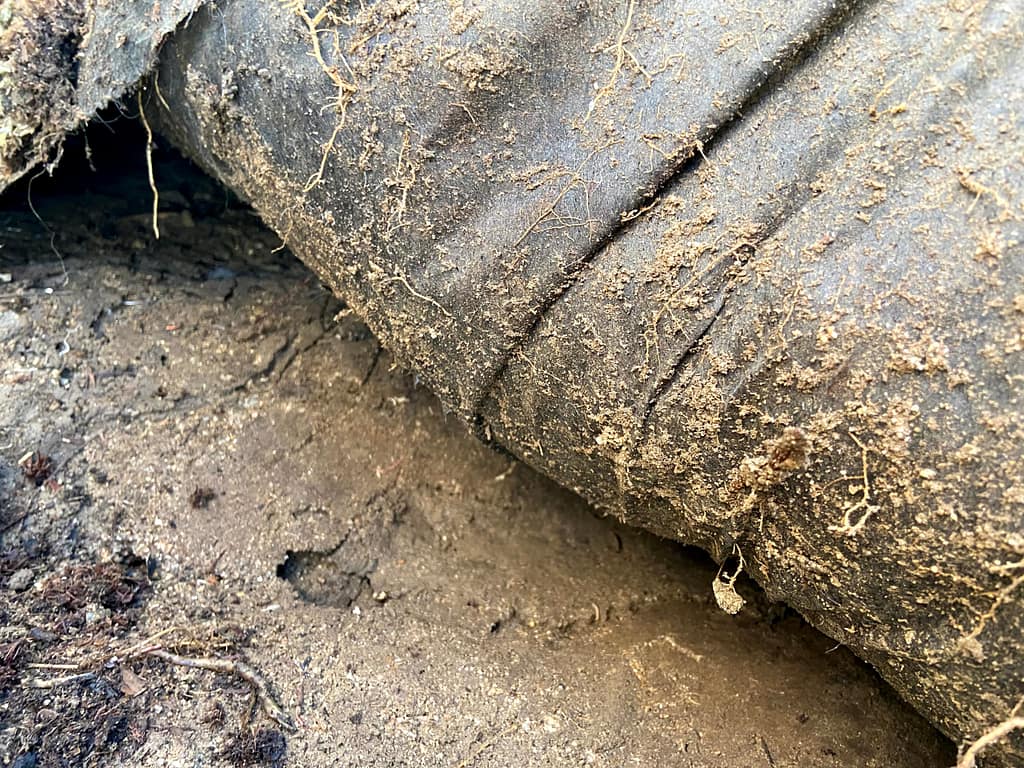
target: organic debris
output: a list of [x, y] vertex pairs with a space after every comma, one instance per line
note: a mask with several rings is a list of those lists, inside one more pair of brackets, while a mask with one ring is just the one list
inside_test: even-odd
[[[35, 611], [65, 617], [61, 620], [76, 626], [90, 622], [89, 611], [96, 613], [96, 606], [107, 609], [111, 623], [127, 628], [134, 624], [135, 614], [129, 610], [147, 584], [145, 576], [113, 563], [98, 564], [90, 563], [69, 565], [59, 574], [52, 575], [43, 581]], [[72, 614], [73, 618], [68, 622], [65, 614]]]
[[217, 494], [213, 489], [206, 487], [196, 487], [189, 496], [189, 505], [194, 509], [204, 509], [216, 498]]
[[265, 766], [276, 768], [284, 765], [287, 748], [285, 737], [278, 731], [264, 728], [254, 734], [238, 731], [230, 736], [221, 753], [222, 757], [233, 765], [242, 768]]
[[42, 486], [45, 481], [49, 479], [54, 469], [53, 463], [50, 457], [38, 451], [34, 451], [27, 454], [20, 459], [18, 463], [21, 468], [23, 476], [34, 483], [37, 487]]

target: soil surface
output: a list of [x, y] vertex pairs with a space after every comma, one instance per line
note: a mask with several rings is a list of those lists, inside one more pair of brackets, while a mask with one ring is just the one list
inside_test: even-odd
[[480, 444], [384, 352], [370, 333], [293, 258], [251, 212], [171, 152], [156, 153], [161, 239], [152, 236], [142, 137], [132, 129], [112, 137], [92, 130], [89, 167], [81, 145], [69, 146], [63, 176], [34, 183], [13, 189], [0, 214], [0, 766], [509, 766], [896, 766], [930, 768], [955, 763], [954, 749], [867, 667], [746, 581], [737, 585], [747, 604], [737, 617], [724, 614], [711, 595], [717, 568], [704, 554], [616, 524], [523, 465]]

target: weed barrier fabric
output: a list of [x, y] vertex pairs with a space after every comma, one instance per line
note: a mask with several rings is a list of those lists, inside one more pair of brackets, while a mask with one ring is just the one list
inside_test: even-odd
[[724, 566], [712, 589], [723, 610], [743, 610], [733, 582], [740, 569], [876, 667], [911, 703], [959, 743], [994, 735], [980, 756], [988, 766], [1014, 766], [1024, 759], [1024, 739], [1011, 726], [1024, 698], [1024, 417], [1020, 397], [1024, 378], [1024, 23], [1016, 1], [763, 2], [756, 9], [723, 0], [695, 4], [383, 2], [315, 7], [264, 0], [232, 0], [202, 9], [162, 48], [156, 87], [143, 92], [150, 122], [253, 205], [294, 251], [362, 315], [384, 343], [476, 431], [628, 522], [708, 549]]
[[188, 19], [203, 0], [163, 0], [151, 4], [118, 0], [0, 0], [0, 191], [41, 163], [56, 163], [64, 135], [82, 126], [111, 102], [120, 99], [153, 66], [159, 46], [182, 21]]

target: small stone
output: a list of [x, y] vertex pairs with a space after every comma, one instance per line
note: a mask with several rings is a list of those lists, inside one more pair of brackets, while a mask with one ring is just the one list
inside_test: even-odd
[[17, 336], [22, 330], [25, 325], [25, 322], [20, 315], [10, 310], [0, 311], [0, 342], [9, 340]]
[[23, 568], [14, 572], [8, 579], [8, 588], [15, 592], [23, 592], [30, 588], [34, 581], [34, 574], [32, 570], [28, 568]]
[[91, 625], [109, 618], [111, 614], [110, 610], [98, 604], [91, 604], [86, 607], [85, 616], [85, 621], [87, 625]]
[[53, 708], [41, 708], [36, 714], [36, 722], [45, 725], [53, 722], [58, 719], [59, 715]]

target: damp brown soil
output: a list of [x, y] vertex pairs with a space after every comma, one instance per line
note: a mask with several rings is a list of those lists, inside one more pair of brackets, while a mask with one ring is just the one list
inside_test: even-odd
[[[34, 183], [31, 211], [25, 184], [4, 198], [0, 218], [0, 764], [22, 768], [77, 765], [508, 766], [896, 766], [930, 768], [955, 763], [954, 750], [863, 663], [747, 582], [736, 585], [748, 603], [736, 617], [719, 610], [711, 590], [717, 569], [705, 554], [617, 524], [520, 463], [477, 442], [415, 379], [398, 368], [362, 323], [289, 254], [248, 209], [171, 153], [157, 154], [161, 239], [152, 235], [141, 139], [131, 132], [123, 141], [94, 140], [91, 172], [80, 145], [70, 146], [65, 176]], [[295, 727], [273, 720], [252, 686], [260, 679]], [[220, 662], [222, 671], [179, 665], [170, 659]]]

